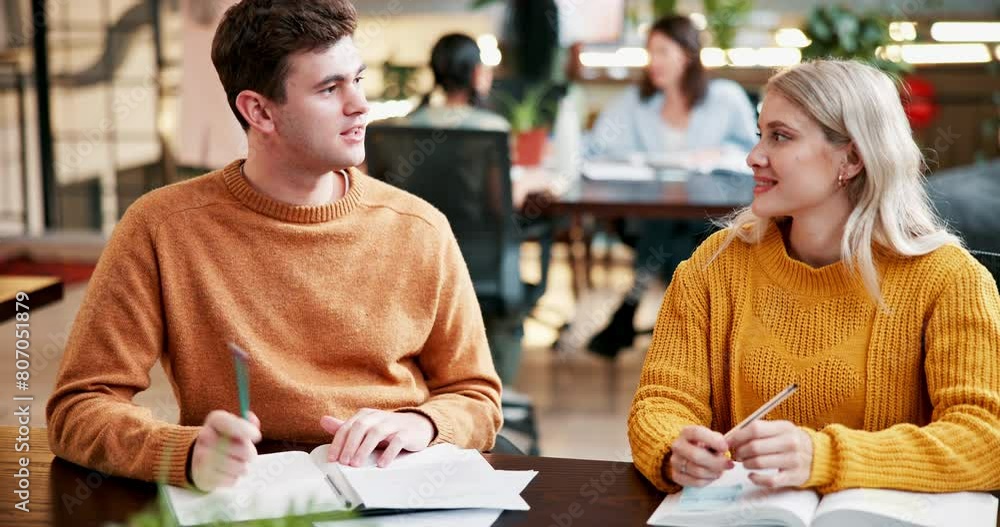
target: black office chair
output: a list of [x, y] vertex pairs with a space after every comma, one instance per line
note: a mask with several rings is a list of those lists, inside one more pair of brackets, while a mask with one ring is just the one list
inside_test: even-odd
[[951, 168], [934, 173], [928, 177], [927, 186], [928, 194], [940, 216], [945, 219], [952, 230], [960, 234], [966, 244], [979, 250], [1000, 253], [1000, 216], [996, 213], [1000, 205], [1000, 158], [981, 163]]
[[[551, 238], [545, 239], [544, 226], [532, 225], [533, 231], [527, 235], [514, 212], [511, 191], [509, 141], [507, 132], [375, 125], [368, 128], [366, 136], [367, 165], [370, 175], [423, 198], [442, 212], [449, 221], [469, 270], [480, 306], [489, 326], [494, 361], [503, 381], [509, 385], [515, 376], [519, 361], [523, 322], [544, 292], [547, 282], [547, 271], [551, 257]], [[537, 430], [530, 401], [515, 401], [504, 399], [505, 429], [525, 434], [529, 441], [528, 452], [537, 454]], [[520, 243], [527, 236], [542, 236], [541, 281], [535, 284], [522, 282], [520, 271]], [[508, 342], [509, 346], [498, 345], [500, 340]]]
[[995, 280], [1000, 286], [1000, 253], [990, 252], [986, 251], [970, 250], [969, 252], [991, 273]]

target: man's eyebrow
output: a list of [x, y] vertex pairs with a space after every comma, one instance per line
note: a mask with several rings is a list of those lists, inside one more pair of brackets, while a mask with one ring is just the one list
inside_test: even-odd
[[[319, 89], [328, 84], [335, 82], [341, 82], [346, 80], [346, 76], [342, 74], [334, 74], [324, 78], [314, 86], [314, 89]], [[355, 78], [367, 69], [367, 65], [363, 64], [357, 71], [354, 76]]]

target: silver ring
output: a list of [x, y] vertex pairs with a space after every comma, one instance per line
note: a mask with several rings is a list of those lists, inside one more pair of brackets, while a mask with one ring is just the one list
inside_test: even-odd
[[688, 462], [688, 459], [684, 459], [682, 464], [680, 468], [680, 473], [686, 475], [686, 470]]

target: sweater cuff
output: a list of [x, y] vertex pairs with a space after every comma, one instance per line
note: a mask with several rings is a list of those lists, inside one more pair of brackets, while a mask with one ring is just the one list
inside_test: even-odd
[[658, 489], [670, 494], [677, 492], [683, 489], [683, 487], [672, 480], [669, 476], [670, 469], [669, 464], [672, 453], [672, 451], [668, 451], [661, 461], [661, 466], [660, 475], [663, 480], [662, 482], [654, 482], [654, 484]]
[[659, 490], [670, 493], [680, 490], [681, 487], [671, 480], [667, 478], [667, 473], [668, 467], [664, 466], [668, 463], [672, 451], [669, 444], [665, 443], [663, 445], [653, 450], [647, 450], [640, 452], [633, 452], [634, 462], [641, 472], [645, 473], [650, 482]]
[[436, 408], [430, 405], [422, 405], [422, 406], [403, 408], [395, 411], [400, 412], [409, 412], [416, 413], [425, 417], [430, 420], [435, 429], [435, 433], [434, 437], [428, 446], [432, 446], [443, 443], [455, 444], [454, 433], [451, 421], [441, 412]]
[[809, 435], [812, 441], [813, 449], [813, 455], [809, 479], [801, 486], [804, 488], [823, 487], [832, 483], [836, 472], [834, 450], [830, 436], [820, 431], [813, 430], [805, 427], [799, 427]]
[[192, 487], [187, 473], [188, 459], [191, 454], [192, 447], [202, 427], [176, 426], [170, 426], [163, 432], [157, 460], [154, 466], [156, 472], [153, 475], [154, 481], [161, 482], [174, 486], [183, 487]]

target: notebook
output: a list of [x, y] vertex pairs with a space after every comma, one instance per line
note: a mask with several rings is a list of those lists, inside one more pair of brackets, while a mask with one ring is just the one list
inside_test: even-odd
[[997, 498], [987, 493], [967, 492], [936, 494], [879, 489], [850, 489], [826, 495], [822, 499], [812, 490], [786, 489], [768, 489], [755, 485], [748, 477], [748, 471], [738, 462], [735, 468], [725, 472], [723, 476], [708, 486], [700, 488], [691, 487], [667, 496], [649, 519], [647, 524], [658, 526], [749, 526], [772, 525], [791, 527], [835, 527], [847, 525], [854, 527], [879, 527], [890, 525], [897, 527], [940, 527], [960, 525], [964, 527], [995, 527], [997, 519]]
[[355, 511], [361, 514], [406, 511], [460, 509], [528, 510], [529, 506], [519, 494], [538, 472], [495, 470], [478, 451], [441, 443], [416, 453], [402, 453], [389, 467], [379, 468], [374, 465], [380, 452], [373, 453], [363, 467], [353, 467], [326, 462], [329, 445], [320, 446], [309, 453], [294, 451], [259, 455], [250, 464], [248, 472], [232, 486], [205, 493], [177, 487], [167, 487], [167, 498], [179, 524], [186, 526], [223, 521], [231, 522], [338, 511]]

